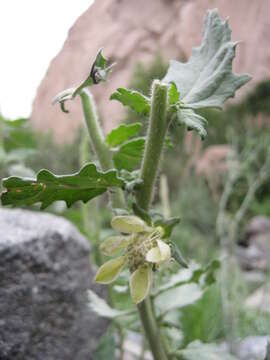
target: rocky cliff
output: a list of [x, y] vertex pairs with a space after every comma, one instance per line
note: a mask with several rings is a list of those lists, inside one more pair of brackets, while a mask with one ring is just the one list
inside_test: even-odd
[[199, 46], [204, 16], [207, 9], [217, 7], [221, 16], [230, 18], [230, 25], [233, 31], [233, 40], [242, 40], [239, 46], [235, 67], [235, 72], [246, 72], [253, 75], [253, 81], [242, 91], [246, 91], [257, 82], [270, 76], [270, 16], [270, 0], [258, 0], [254, 1], [240, 0], [138, 0], [134, 1], [122, 0], [98, 0], [77, 20], [70, 30], [62, 49], [52, 61], [44, 78], [39, 87], [33, 105], [31, 120], [34, 126], [42, 130], [52, 129], [56, 139], [59, 142], [71, 140], [78, 125], [82, 123], [82, 116], [78, 101], [68, 104], [70, 111], [68, 115], [61, 113], [59, 106], [51, 106], [51, 100], [55, 94], [64, 89], [76, 85], [88, 75], [90, 65], [98, 49], [103, 46], [105, 55], [112, 61], [116, 61], [117, 65], [110, 77], [110, 81], [97, 87], [93, 90], [107, 131], [113, 127], [121, 118], [123, 111], [120, 104], [108, 101], [110, 94], [118, 87], [127, 85], [135, 65], [138, 61], [148, 63], [154, 54], [161, 53], [165, 59], [185, 57], [189, 57], [193, 46]]

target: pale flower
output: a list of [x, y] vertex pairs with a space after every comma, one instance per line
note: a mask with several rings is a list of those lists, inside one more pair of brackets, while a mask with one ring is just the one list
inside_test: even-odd
[[98, 271], [95, 279], [97, 283], [108, 284], [112, 282], [117, 278], [124, 267], [127, 266], [131, 272], [130, 281], [130, 290], [133, 301], [137, 304], [144, 300], [148, 295], [151, 289], [152, 281], [152, 269], [162, 263], [165, 262], [171, 258], [171, 250], [169, 245], [161, 239], [163, 235], [163, 229], [160, 227], [149, 227], [143, 220], [136, 216], [132, 215], [127, 215], [123, 216], [117, 216], [113, 218], [111, 224], [114, 229], [126, 235], [112, 236], [108, 238], [101, 244], [100, 249], [106, 256], [114, 256], [123, 251], [123, 255], [108, 261], [101, 266]]

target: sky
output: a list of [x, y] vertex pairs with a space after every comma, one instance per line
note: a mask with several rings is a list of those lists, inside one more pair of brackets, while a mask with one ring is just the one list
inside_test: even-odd
[[57, 55], [65, 40], [69, 29], [80, 15], [92, 4], [94, 0], [0, 0], [0, 7], [0, 112], [6, 117], [13, 119], [20, 117], [28, 117], [31, 112], [31, 108], [37, 88], [45, 73], [52, 58]]

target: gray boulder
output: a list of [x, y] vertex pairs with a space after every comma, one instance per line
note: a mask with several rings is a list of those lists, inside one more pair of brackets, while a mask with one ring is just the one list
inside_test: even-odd
[[87, 360], [94, 359], [93, 354], [99, 338], [105, 330], [107, 325], [106, 321], [89, 312], [87, 305], [87, 290], [90, 286], [94, 291], [100, 294], [100, 289], [90, 283], [94, 275], [89, 262], [90, 247], [86, 239], [80, 235], [74, 226], [64, 219], [50, 214], [18, 210], [0, 209], [0, 356], [0, 360]]
[[241, 242], [241, 246], [237, 247], [236, 251], [241, 267], [246, 270], [253, 270], [266, 271], [269, 269], [270, 247], [270, 218], [263, 216], [256, 216], [249, 222], [245, 229], [244, 238]]
[[250, 336], [241, 341], [239, 345], [239, 349], [238, 353], [239, 359], [244, 360], [264, 360], [266, 355], [266, 353], [267, 345], [270, 340], [269, 336]]

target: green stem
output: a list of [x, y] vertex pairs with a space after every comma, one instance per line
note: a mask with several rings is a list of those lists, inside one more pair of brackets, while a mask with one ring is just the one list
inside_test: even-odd
[[143, 185], [138, 193], [137, 200], [139, 206], [145, 210], [148, 210], [151, 202], [156, 177], [158, 171], [159, 163], [168, 126], [166, 114], [167, 108], [167, 85], [163, 84], [158, 81], [154, 81], [153, 86], [152, 102], [151, 107], [150, 120], [145, 151], [141, 169], [141, 177], [143, 181]]
[[[80, 98], [81, 98], [84, 117], [88, 130], [89, 135], [91, 140], [91, 143], [100, 163], [101, 167], [104, 171], [114, 168], [111, 154], [109, 149], [105, 141], [102, 129], [98, 120], [94, 102], [93, 98], [91, 94], [88, 89], [84, 89], [80, 91]], [[123, 194], [121, 189], [115, 189], [111, 196], [112, 202], [112, 206], [115, 208], [121, 208], [125, 207], [125, 203]]]
[[[145, 152], [141, 168], [141, 177], [143, 181], [143, 184], [137, 194], [137, 202], [140, 207], [148, 212], [151, 203], [154, 186], [158, 170], [160, 158], [168, 126], [166, 112], [167, 114], [167, 96], [168, 86], [158, 81], [154, 81], [151, 105], [150, 121], [149, 126]], [[145, 336], [147, 337], [154, 359], [155, 360], [167, 360], [168, 358], [161, 339], [158, 325], [154, 316], [149, 298], [138, 305], [138, 309], [142, 324], [144, 328]]]
[[[93, 149], [98, 159], [103, 170], [104, 171], [114, 168], [114, 167], [110, 151], [105, 142], [104, 135], [97, 116], [94, 100], [91, 94], [87, 89], [84, 89], [79, 92], [82, 104], [84, 116]], [[111, 193], [111, 198], [113, 208], [125, 208], [125, 200], [121, 189], [116, 189], [114, 193]], [[119, 334], [120, 340], [120, 360], [123, 356], [123, 346], [124, 336], [123, 331], [120, 325], [116, 323], [115, 326]], [[95, 243], [97, 264], [100, 266], [103, 262], [102, 255], [99, 250], [99, 244]], [[108, 301], [111, 306], [114, 307], [114, 300], [113, 295], [112, 286], [108, 285]]]

